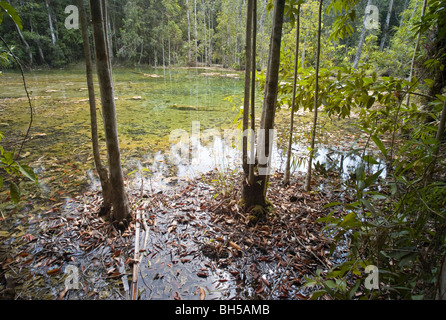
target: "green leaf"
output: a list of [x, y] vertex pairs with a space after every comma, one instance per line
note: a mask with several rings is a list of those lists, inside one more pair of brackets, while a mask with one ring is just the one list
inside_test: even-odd
[[18, 186], [13, 182], [11, 182], [10, 185], [10, 193], [11, 199], [16, 205], [19, 202], [20, 198], [20, 190]]
[[8, 14], [17, 25], [21, 31], [23, 29], [22, 22], [22, 21], [15, 9], [8, 3], [5, 1], [0, 1], [0, 7], [2, 7], [4, 11]]
[[312, 294], [311, 299], [314, 300], [315, 300], [320, 297], [324, 295], [325, 293], [326, 295], [326, 292], [322, 290], [317, 290], [319, 291], [314, 291]]
[[365, 179], [365, 186], [366, 188], [373, 184], [379, 177], [383, 171], [384, 169], [383, 167], [382, 169], [378, 171], [372, 175]]
[[378, 147], [385, 157], [387, 157], [387, 151], [384, 145], [380, 139], [375, 135], [372, 135], [371, 138], [373, 140], [377, 147]]
[[376, 213], [370, 202], [366, 199], [361, 199], [361, 201], [365, 207], [366, 207], [368, 211], [374, 214], [376, 214]]
[[366, 155], [363, 157], [364, 161], [365, 161], [370, 164], [379, 164], [379, 162], [373, 158], [373, 157], [369, 155]]
[[328, 280], [324, 282], [324, 286], [325, 284], [328, 288], [332, 289], [336, 288], [336, 283], [332, 280]]
[[353, 223], [355, 218], [356, 218], [356, 213], [354, 212], [352, 212], [348, 214], [343, 218], [343, 220], [340, 224], [341, 227], [345, 227], [348, 226]]
[[37, 177], [34, 172], [32, 168], [26, 165], [22, 165], [18, 164], [19, 169], [22, 174], [32, 181], [33, 181], [37, 183]]
[[336, 202], [331, 202], [327, 204], [323, 207], [324, 209], [327, 208], [343, 204], [341, 202], [335, 201]]

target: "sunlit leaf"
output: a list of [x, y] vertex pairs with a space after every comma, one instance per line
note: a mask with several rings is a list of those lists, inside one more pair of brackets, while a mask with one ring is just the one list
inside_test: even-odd
[[[4, 11], [8, 14], [17, 25], [21, 31], [23, 29], [22, 22], [22, 21], [15, 9], [8, 3], [5, 1], [0, 1], [0, 7], [2, 7]], [[0, 21], [1, 23], [1, 19]]]

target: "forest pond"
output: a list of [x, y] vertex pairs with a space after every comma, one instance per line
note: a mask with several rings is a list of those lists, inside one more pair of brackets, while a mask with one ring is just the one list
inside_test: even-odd
[[[234, 120], [239, 113], [243, 92], [243, 75], [234, 71], [202, 68], [148, 69], [137, 69], [114, 68], [113, 73], [119, 135], [123, 167], [127, 178], [127, 185], [146, 194], [157, 194], [182, 181], [198, 177], [215, 168], [222, 171], [236, 169], [239, 165], [237, 148], [233, 147], [234, 140], [228, 141], [224, 139], [236, 130], [237, 124]], [[38, 187], [27, 189], [29, 185], [23, 181], [24, 196], [20, 214], [36, 214], [36, 220], [44, 213], [53, 212], [55, 208], [70, 211], [70, 199], [85, 191], [97, 190], [99, 185], [93, 169], [94, 165], [91, 151], [88, 94], [84, 69], [80, 67], [68, 70], [48, 71], [34, 71], [25, 75], [34, 110], [34, 120], [30, 135], [19, 160], [33, 167], [39, 178]], [[157, 228], [167, 229], [149, 240], [158, 254], [150, 253], [141, 272], [150, 280], [158, 280], [150, 290], [145, 290], [143, 298], [157, 299], [172, 298], [175, 280], [181, 287], [193, 282], [189, 275], [198, 271], [184, 263], [196, 258], [197, 252], [184, 250], [185, 246], [194, 246], [190, 237], [183, 241], [183, 247], [177, 244], [173, 230], [182, 230], [184, 235], [189, 226], [183, 223], [185, 211], [188, 220], [205, 219], [196, 204], [179, 202], [170, 207], [169, 215], [148, 215], [147, 220], [158, 220]], [[27, 128], [29, 121], [29, 108], [20, 74], [7, 72], [0, 79], [0, 129], [5, 135], [2, 145], [5, 149], [17, 147]], [[333, 138], [334, 130], [321, 130], [321, 142], [327, 142], [319, 150], [315, 163], [320, 173], [335, 170], [346, 176], [354, 169], [360, 158], [353, 154], [347, 154], [357, 133], [344, 131]], [[299, 113], [296, 136], [302, 144], [296, 143], [293, 147], [295, 152], [294, 171], [305, 171], [305, 160], [308, 137], [306, 127], [311, 121], [311, 114]], [[276, 169], [283, 170], [285, 158], [280, 147], [286, 139], [283, 129], [288, 125], [285, 114], [277, 119], [278, 130], [276, 151], [273, 163]], [[230, 282], [224, 283], [231, 275], [227, 270], [219, 269], [214, 273], [214, 279], [221, 288], [230, 288]], [[215, 287], [206, 293], [209, 298], [226, 298], [239, 293], [231, 290], [221, 294]], [[7, 219], [1, 222], [5, 234], [18, 227], [16, 221]], [[178, 133], [189, 134], [190, 139], [182, 149], [177, 147]], [[199, 286], [182, 294], [187, 298], [203, 294]], [[202, 193], [211, 193], [209, 186], [202, 184], [194, 186]], [[196, 239], [209, 239], [211, 233], [201, 233], [195, 229]], [[324, 120], [321, 127], [343, 125]], [[101, 115], [100, 108], [99, 90], [96, 86], [99, 120]], [[212, 277], [203, 280], [206, 287], [212, 286]], [[100, 122], [100, 136], [104, 155], [105, 147]], [[249, 299], [255, 288], [240, 296]], [[198, 131], [201, 137], [198, 143], [193, 138]], [[172, 254], [177, 255], [176, 261], [172, 266]], [[196, 149], [196, 158], [188, 156]], [[174, 158], [183, 151], [183, 159]], [[167, 265], [169, 272], [160, 275]], [[93, 250], [96, 254], [105, 255], [105, 253]], [[337, 140], [337, 145], [326, 144]], [[38, 297], [48, 298], [39, 292]], [[6, 210], [13, 210], [10, 206], [6, 205]], [[206, 132], [214, 138], [205, 137]], [[184, 162], [184, 153], [189, 161]], [[160, 283], [169, 279], [169, 284]], [[8, 243], [15, 241], [12, 236]], [[4, 198], [8, 191], [3, 191]]]

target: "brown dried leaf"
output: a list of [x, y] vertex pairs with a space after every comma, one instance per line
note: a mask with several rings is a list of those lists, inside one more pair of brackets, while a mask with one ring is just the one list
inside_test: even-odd
[[205, 289], [201, 287], [200, 287], [200, 298], [201, 300], [205, 300], [205, 294], [206, 296]]
[[241, 251], [241, 247], [237, 244], [232, 241], [229, 241], [229, 246], [237, 250]]

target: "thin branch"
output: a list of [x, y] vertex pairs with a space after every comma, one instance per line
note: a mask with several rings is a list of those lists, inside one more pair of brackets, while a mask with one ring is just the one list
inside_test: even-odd
[[29, 105], [30, 113], [30, 121], [24, 138], [20, 146], [19, 152], [15, 155], [16, 160], [21, 153], [24, 145], [24, 144], [28, 137], [32, 126], [33, 120], [33, 109], [29, 93], [27, 87], [24, 73], [22, 65], [19, 61], [18, 59], [12, 51], [4, 39], [0, 35], [0, 39], [3, 43], [7, 49], [10, 54], [13, 58], [19, 67], [21, 72], [24, 87], [27, 97]]

